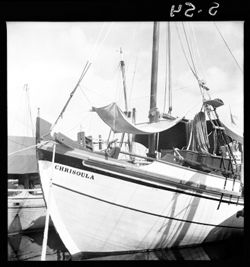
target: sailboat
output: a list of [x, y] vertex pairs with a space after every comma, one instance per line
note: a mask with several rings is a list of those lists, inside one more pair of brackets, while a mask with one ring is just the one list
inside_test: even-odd
[[[243, 182], [241, 175], [241, 166], [236, 163], [228, 142], [231, 138], [229, 129], [220, 121], [216, 110], [224, 103], [219, 99], [202, 99], [202, 107], [193, 120], [189, 121], [182, 117], [167, 116], [160, 118], [156, 103], [157, 74], [159, 35], [159, 22], [154, 23], [152, 58], [151, 91], [149, 122], [137, 124], [130, 121], [127, 115], [115, 103], [102, 107], [92, 108], [110, 128], [113, 132], [132, 135], [139, 141], [147, 140], [148, 155], [139, 155], [121, 150], [120, 146], [114, 146], [115, 142], [110, 142], [105, 151], [96, 151], [85, 145], [81, 146], [76, 142], [61, 133], [55, 133], [51, 135], [52, 124], [41, 118], [37, 117], [37, 153], [39, 172], [43, 191], [49, 214], [60, 237], [71, 255], [75, 255], [83, 253], [106, 253], [132, 251], [148, 251], [161, 248], [181, 247], [222, 240], [229, 238], [233, 234], [242, 234], [244, 229], [244, 219], [241, 212], [244, 207]], [[168, 136], [171, 146], [176, 138], [175, 129], [180, 129], [187, 140], [187, 146], [183, 148], [173, 147], [171, 152], [167, 149], [164, 155], [159, 156], [156, 143], [159, 135]], [[227, 158], [221, 154], [216, 140], [220, 140], [227, 149], [229, 157]], [[214, 129], [213, 144], [209, 144], [208, 127]], [[243, 136], [233, 135], [239, 142], [243, 142]], [[118, 158], [123, 154], [130, 156], [127, 160]], [[164, 143], [169, 143], [167, 138]]]
[[[40, 184], [36, 156], [36, 141], [34, 136], [15, 136], [9, 135], [8, 138], [8, 234], [12, 235], [17, 233], [34, 231], [38, 229], [43, 229], [45, 224], [46, 208]], [[26, 83], [24, 86], [27, 98], [28, 96], [28, 86]], [[32, 126], [32, 121], [30, 115], [30, 121]], [[29, 108], [29, 114], [31, 114], [30, 107]], [[52, 223], [50, 219], [50, 227]], [[29, 107], [29, 100], [28, 105]]]

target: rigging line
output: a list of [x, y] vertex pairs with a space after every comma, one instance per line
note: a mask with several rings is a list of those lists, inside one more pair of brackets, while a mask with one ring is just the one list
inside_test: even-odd
[[19, 143], [15, 141], [10, 139], [10, 137], [8, 137], [8, 141], [12, 142], [21, 146], [26, 147], [26, 145], [22, 143]]
[[184, 25], [183, 21], [182, 24], [182, 25], [186, 41], [188, 47], [189, 55], [190, 53], [190, 58], [192, 62], [194, 71], [195, 71], [197, 77], [198, 77], [196, 68], [195, 67], [194, 60], [193, 62], [193, 57], [189, 41], [188, 40], [188, 39]]
[[92, 55], [93, 55], [98, 43], [102, 33], [104, 29], [104, 26], [106, 22], [102, 25], [101, 31], [100, 29], [98, 36], [92, 49], [90, 54], [89, 59], [93, 58], [92, 57]]
[[75, 123], [74, 126], [73, 126], [70, 128], [64, 130], [64, 133], [68, 133], [71, 132], [71, 131], [79, 126], [79, 123], [81, 126], [81, 122], [86, 121], [84, 120], [88, 120], [86, 119], [88, 115], [88, 114], [85, 113], [85, 116], [81, 117], [79, 121], [78, 119], [78, 122]]
[[191, 107], [184, 113], [184, 117], [192, 110], [197, 107], [197, 106], [201, 104], [200, 101], [198, 102]]
[[203, 62], [202, 59], [198, 45], [198, 43], [195, 30], [194, 29], [193, 23], [189, 24], [191, 25], [191, 31], [193, 36], [193, 40], [194, 38], [195, 42], [197, 45], [195, 46], [196, 48], [197, 53], [200, 64], [201, 65], [202, 75], [205, 79], [206, 81], [207, 79], [204, 66], [202, 63]]
[[233, 54], [231, 50], [223, 36], [215, 22], [214, 23], [214, 24], [218, 32], [222, 39], [223, 39], [224, 43], [228, 49], [233, 58], [241, 72], [243, 73], [243, 71], [236, 59]]
[[196, 68], [197, 76], [200, 76], [199, 69], [198, 51], [198, 45], [197, 45], [198, 43], [194, 36], [194, 31], [192, 26], [190, 22], [188, 22], [187, 25], [188, 25], [188, 29], [189, 33], [188, 32], [187, 36], [189, 40], [190, 46], [190, 50], [192, 54], [193, 59], [195, 63]]
[[135, 63], [134, 70], [132, 78], [131, 87], [129, 95], [129, 103], [131, 103], [132, 92], [134, 87], [134, 82], [135, 74], [137, 69], [137, 65], [138, 55], [136, 55]]
[[90, 64], [88, 60], [87, 63], [86, 63], [82, 73], [76, 85], [70, 94], [70, 96], [67, 101], [58, 117], [53, 125], [51, 126], [50, 131], [52, 131], [52, 130], [55, 126], [59, 119], [62, 118], [63, 113], [65, 112], [66, 108], [67, 107], [77, 88], [85, 75], [89, 68], [91, 64], [91, 62]]
[[95, 54], [94, 52], [91, 59], [90, 57], [90, 62], [92, 58], [94, 60], [97, 56], [100, 51], [101, 48], [104, 42], [111, 31], [111, 30], [113, 26], [113, 21], [110, 25], [108, 30], [105, 35], [103, 39], [96, 50]]
[[85, 97], [88, 102], [92, 108], [92, 106], [93, 106], [91, 102], [87, 96], [82, 89], [82, 88], [79, 84], [80, 91]]
[[30, 146], [23, 149], [22, 149], [9, 153], [8, 156], [11, 156], [17, 153], [30, 149], [35, 147], [39, 144], [35, 144], [35, 145]]
[[[136, 57], [134, 65], [134, 70], [131, 82], [131, 85], [129, 95], [129, 103], [131, 103], [132, 94], [134, 86], [134, 80], [137, 68], [138, 58], [138, 53], [139, 47], [138, 45], [135, 51]], [[141, 28], [142, 24], [143, 23], [139, 23], [135, 29], [134, 32], [133, 40], [132, 44], [136, 43], [135, 42], [135, 36], [138, 36], [137, 32], [140, 32], [139, 28]]]
[[185, 57], [187, 63], [191, 71], [197, 80], [199, 80], [198, 77], [192, 68], [192, 67], [189, 62], [189, 61], [185, 52], [185, 49], [184, 49], [182, 41], [180, 35], [177, 25], [178, 24], [175, 24], [176, 26], [178, 36], [181, 46], [183, 53]]
[[27, 117], [28, 113], [27, 92], [27, 84], [24, 84], [23, 89], [25, 91], [24, 96], [24, 111], [23, 118], [25, 127], [24, 131], [26, 136], [27, 135], [28, 137], [29, 131], [29, 121]]
[[188, 48], [190, 55], [191, 60], [193, 65], [194, 70], [196, 74], [196, 76], [195, 76], [197, 80], [201, 95], [203, 100], [204, 100], [204, 94], [202, 90], [202, 86], [201, 85], [199, 77], [198, 79], [198, 74], [196, 69], [195, 66], [193, 59], [193, 57], [189, 42], [187, 36], [186, 32], [183, 21], [182, 24], [184, 33]]
[[[131, 39], [130, 40], [130, 44], [132, 44], [132, 47], [135, 43], [135, 39], [137, 35], [138, 37], [138, 34], [137, 33], [140, 26], [141, 25], [137, 24], [133, 31], [133, 34]], [[131, 60], [131, 53], [129, 53], [129, 59], [125, 62], [127, 62], [126, 64], [127, 68], [126, 66], [127, 70], [126, 68], [127, 72], [128, 72], [131, 65], [130, 66]], [[139, 48], [138, 46], [135, 51], [136, 51], [135, 53], [136, 55]]]
[[[187, 38], [190, 49], [191, 57], [195, 70], [197, 77], [201, 77], [200, 76], [200, 71], [197, 71], [200, 69], [199, 66], [197, 58], [197, 44], [194, 43], [194, 39], [193, 35], [191, 31], [191, 27], [189, 21], [187, 24], [186, 30]], [[199, 78], [198, 80], [198, 84], [200, 87], [200, 82], [203, 81]]]
[[[78, 81], [75, 87], [71, 93], [69, 98], [60, 114], [55, 122], [51, 127], [50, 131], [52, 131], [52, 130], [58, 121], [60, 117], [61, 119], [62, 117], [62, 116], [72, 97], [76, 90], [83, 78], [86, 74], [91, 64], [91, 58], [90, 56], [90, 60], [88, 60], [86, 64]], [[106, 38], [108, 33], [110, 32], [112, 24], [111, 23], [109, 32], [107, 32], [102, 42], [102, 45], [103, 43]], [[90, 55], [93, 57], [95, 56]], [[100, 44], [99, 47], [100, 49]], [[97, 41], [96, 42], [97, 44]], [[97, 52], [96, 53], [97, 55]]]
[[30, 105], [29, 92], [28, 84], [25, 84], [26, 92], [27, 101], [29, 114], [30, 115], [31, 129], [32, 133], [32, 137], [34, 137], [34, 127], [32, 119], [31, 109]]

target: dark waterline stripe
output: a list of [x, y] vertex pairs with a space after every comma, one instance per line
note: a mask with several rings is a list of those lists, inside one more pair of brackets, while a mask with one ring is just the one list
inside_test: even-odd
[[226, 228], [230, 228], [242, 230], [244, 229], [243, 227], [227, 226], [221, 225], [217, 225], [205, 223], [203, 223], [192, 221], [180, 219], [175, 218], [158, 214], [153, 213], [144, 211], [129, 207], [119, 204], [105, 200], [77, 191], [72, 189], [67, 188], [61, 185], [55, 183], [51, 183], [56, 186], [75, 193], [91, 198], [102, 202], [123, 208], [150, 215], [158, 217], [170, 219], [188, 223], [192, 223], [202, 225], [217, 227]]

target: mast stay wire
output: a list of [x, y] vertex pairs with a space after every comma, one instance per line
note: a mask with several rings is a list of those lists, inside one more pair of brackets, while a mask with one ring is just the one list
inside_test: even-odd
[[23, 85], [25, 86], [26, 94], [28, 109], [29, 114], [30, 118], [31, 128], [32, 133], [32, 137], [36, 136], [34, 134], [34, 125], [32, 120], [32, 116], [30, 103], [29, 92], [28, 84]]
[[136, 56], [134, 68], [132, 79], [131, 84], [131, 88], [129, 94], [129, 103], [131, 103], [131, 99], [134, 86], [134, 80], [137, 68], [138, 55], [136, 53]]
[[[131, 106], [131, 98], [133, 90], [134, 82], [135, 75], [137, 67], [138, 53], [139, 46], [138, 48], [138, 45], [135, 51], [136, 59], [135, 57], [134, 69], [130, 83], [132, 85], [127, 88], [131, 88], [130, 89], [128, 93], [128, 102]], [[131, 39], [130, 44], [131, 42], [133, 46], [134, 45], [136, 37], [137, 35], [138, 37], [139, 28], [140, 28], [142, 24], [141, 23], [137, 24], [133, 32], [133, 37]], [[129, 68], [131, 68], [131, 54], [130, 52], [130, 56], [128, 61], [125, 66], [126, 67], [126, 71], [128, 74]]]
[[[199, 77], [198, 72], [195, 66], [194, 57], [191, 46], [191, 42], [188, 39], [186, 31], [184, 25], [183, 21], [182, 23], [183, 29], [187, 44], [190, 56], [193, 66], [194, 70], [196, 74], [196, 77], [202, 98], [203, 102], [205, 99], [204, 92], [205, 91], [201, 89], [205, 89], [204, 88], [204, 82], [201, 81]], [[205, 88], [208, 89], [206, 86]]]
[[188, 49], [190, 56], [191, 61], [193, 66], [193, 69], [196, 74], [196, 77], [198, 77], [197, 71], [195, 66], [192, 53], [189, 40], [188, 39], [185, 27], [183, 22], [182, 21], [182, 26], [184, 33]]
[[[190, 37], [189, 41], [191, 49], [189, 50], [192, 52], [191, 54], [194, 60], [192, 61], [196, 64], [196, 71], [197, 77], [205, 77], [202, 64], [201, 65], [201, 69], [199, 65], [198, 64], [200, 61], [200, 63], [202, 62], [198, 47], [198, 43], [196, 38], [194, 28], [192, 27], [190, 22], [187, 22], [188, 27], [189, 29]], [[208, 87], [205, 86], [205, 81], [202, 79], [198, 78], [198, 81], [197, 79], [200, 88], [203, 99], [204, 100], [205, 98], [204, 93], [205, 91], [201, 89], [205, 89], [210, 100], [211, 98], [211, 97], [208, 91], [209, 90]], [[199, 60], [197, 59], [199, 56]], [[200, 70], [203, 70], [201, 71], [200, 73]], [[201, 73], [201, 72], [202, 72], [202, 76]], [[192, 35], [192, 39], [191, 37]], [[199, 69], [199, 72], [198, 70]], [[198, 68], [197, 67], [198, 66]]]
[[228, 49], [235, 62], [242, 73], [243, 75], [243, 71], [235, 57], [232, 52], [229, 46], [223, 36], [221, 32], [215, 22], [213, 22], [218, 32], [224, 43]]
[[[93, 60], [94, 56], [96, 56], [100, 50], [101, 46], [104, 42], [106, 40], [107, 36], [111, 30], [111, 26], [114, 24], [112, 22], [111, 24], [108, 31], [107, 32], [98, 48], [97, 50], [96, 46], [97, 42], [100, 37], [101, 33], [98, 34], [98, 38], [95, 44], [95, 51], [94, 49], [91, 51], [94, 51], [90, 54], [89, 59], [86, 63], [79, 79], [76, 85], [70, 94], [70, 96], [67, 101], [59, 115], [53, 125], [51, 126], [50, 131], [51, 132], [57, 123], [60, 118], [62, 118], [62, 116], [66, 109], [68, 105], [76, 90], [80, 84], [82, 80], [86, 74], [92, 63], [91, 61]], [[102, 26], [101, 32], [103, 31], [104, 25]]]
[[178, 36], [182, 50], [185, 57], [187, 63], [191, 71], [195, 77], [197, 80], [198, 78], [196, 74], [192, 68], [192, 66], [191, 66], [186, 54], [182, 41], [180, 35], [179, 30], [177, 26], [177, 24], [175, 24], [177, 31]]
[[200, 64], [202, 75], [205, 79], [206, 82], [207, 79], [204, 66], [202, 63], [203, 62], [202, 59], [199, 48], [197, 39], [196, 34], [194, 28], [194, 24], [190, 22], [190, 26], [192, 35], [195, 42], [196, 46], [195, 45], [197, 53], [198, 61]]
[[[180, 35], [177, 25], [176, 26], [178, 36], [181, 46], [183, 52], [186, 59], [188, 65], [191, 71], [195, 77], [198, 83], [200, 89], [201, 97], [202, 95], [202, 100], [204, 100], [204, 95], [202, 91], [202, 87], [201, 82], [199, 78], [193, 61], [192, 54], [191, 52], [190, 54], [191, 60], [193, 64], [194, 68], [194, 70], [192, 67], [188, 59], [184, 48], [183, 45]], [[185, 28], [183, 22], [182, 23], [183, 29], [186, 39], [186, 40], [188, 47], [190, 53], [190, 49], [188, 40], [186, 34]]]

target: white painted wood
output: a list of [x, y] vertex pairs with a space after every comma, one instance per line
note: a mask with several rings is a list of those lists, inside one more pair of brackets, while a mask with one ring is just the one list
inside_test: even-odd
[[[90, 251], [95, 252], [149, 249], [198, 244], [204, 241], [212, 229], [235, 215], [243, 207], [235, 204], [221, 203], [218, 210], [218, 201], [200, 197], [196, 190], [186, 190], [197, 195], [188, 195], [142, 185], [115, 178], [54, 163], [53, 184], [51, 190], [51, 216], [54, 224], [63, 242], [71, 254], [83, 251]], [[188, 171], [171, 165], [155, 162], [150, 165], [139, 168], [149, 173], [153, 172], [160, 175], [164, 175], [165, 179], [188, 181], [223, 189], [224, 179], [218, 176], [199, 173], [192, 170]], [[51, 162], [39, 160], [39, 169], [43, 188], [46, 199], [48, 196], [48, 182]], [[71, 169], [71, 174], [61, 170], [62, 167]], [[239, 191], [239, 182], [236, 181], [235, 192]], [[212, 237], [223, 239], [225, 233]], [[242, 228], [243, 226], [242, 219], [236, 220]], [[176, 186], [168, 185], [169, 189], [176, 189]], [[185, 221], [196, 222], [192, 224], [185, 222]], [[143, 180], [143, 178], [136, 178], [136, 180]], [[232, 190], [230, 183], [228, 189]], [[93, 180], [85, 177], [93, 177]], [[157, 180], [152, 183], [157, 184]]]

